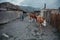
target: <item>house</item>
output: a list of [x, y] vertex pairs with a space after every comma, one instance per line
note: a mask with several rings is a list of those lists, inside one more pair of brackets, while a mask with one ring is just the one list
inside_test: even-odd
[[33, 12], [37, 15], [40, 15], [40, 11], [35, 11]]
[[4, 8], [0, 8], [0, 11], [6, 11], [8, 9]]

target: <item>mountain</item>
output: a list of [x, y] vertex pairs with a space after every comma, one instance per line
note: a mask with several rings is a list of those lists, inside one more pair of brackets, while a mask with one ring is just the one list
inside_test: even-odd
[[37, 10], [41, 10], [39, 8], [35, 8], [30, 6], [23, 6], [15, 5], [9, 2], [2, 2], [4, 3], [0, 3], [0, 8], [5, 8], [9, 10], [21, 10], [27, 12], [33, 12]]
[[20, 6], [20, 9], [25, 10], [23, 11], [30, 12], [39, 11], [40, 9], [41, 8], [36, 8], [29, 6]]
[[4, 3], [0, 3], [0, 8], [4, 8], [12, 10], [20, 10], [20, 7], [9, 2], [2, 2]]

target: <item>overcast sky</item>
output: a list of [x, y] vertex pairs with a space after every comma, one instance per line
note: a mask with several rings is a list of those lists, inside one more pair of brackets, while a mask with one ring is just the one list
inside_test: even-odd
[[60, 5], [60, 0], [0, 0], [0, 2], [10, 2], [16, 5], [20, 5], [29, 6], [36, 7], [43, 8], [45, 2], [47, 6], [47, 8], [58, 8]]

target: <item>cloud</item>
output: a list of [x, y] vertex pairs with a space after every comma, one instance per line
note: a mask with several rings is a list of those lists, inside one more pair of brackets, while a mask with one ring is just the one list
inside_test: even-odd
[[57, 2], [59, 5], [60, 3], [58, 3], [58, 0], [25, 0], [20, 4], [23, 5], [29, 5], [30, 6], [43, 8], [45, 2], [47, 6], [47, 8], [58, 8]]
[[58, 8], [60, 5], [60, 0], [0, 0], [0, 2], [10, 2], [14, 4], [18, 5], [31, 6], [36, 7], [43, 8], [45, 2], [47, 6], [47, 8]]

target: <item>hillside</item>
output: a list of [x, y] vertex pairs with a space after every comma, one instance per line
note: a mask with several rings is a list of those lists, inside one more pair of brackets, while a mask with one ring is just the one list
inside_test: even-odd
[[5, 8], [11, 10], [20, 10], [20, 7], [8, 2], [2, 2], [4, 3], [0, 3], [0, 8]]
[[40, 8], [36, 8], [29, 6], [25, 6], [15, 5], [11, 3], [7, 2], [2, 2], [4, 3], [0, 3], [0, 8], [6, 8], [8, 10], [21, 10], [27, 12], [33, 12], [37, 10], [40, 10]]

